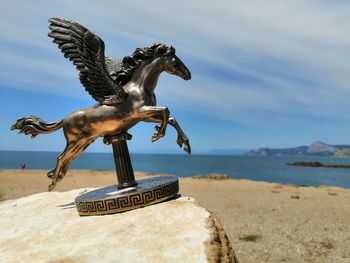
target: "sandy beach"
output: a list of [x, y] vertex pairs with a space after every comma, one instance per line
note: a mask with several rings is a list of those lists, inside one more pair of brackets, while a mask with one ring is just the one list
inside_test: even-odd
[[[324, 186], [318, 187], [301, 187], [243, 180], [228, 179], [223, 180], [185, 178], [180, 178], [180, 191], [183, 196], [192, 196], [204, 207], [216, 214], [221, 221], [231, 241], [240, 262], [350, 262], [350, 190], [346, 189]], [[3, 200], [16, 198], [40, 192], [47, 191], [48, 181], [45, 170], [0, 170], [0, 192]], [[68, 172], [66, 178], [57, 185], [56, 191], [63, 191], [78, 188], [99, 187], [116, 183], [116, 178], [113, 171], [72, 170]], [[157, 175], [137, 172], [135, 177], [139, 179]]]

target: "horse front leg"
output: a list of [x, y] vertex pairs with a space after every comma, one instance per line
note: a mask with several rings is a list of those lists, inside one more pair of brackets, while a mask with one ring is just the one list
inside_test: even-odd
[[[186, 135], [183, 131], [178, 123], [175, 118], [170, 117], [168, 120], [168, 123], [173, 127], [174, 127], [177, 132], [177, 143], [181, 149], [183, 145], [184, 146], [184, 150], [189, 154], [191, 154], [191, 148], [188, 137]], [[158, 131], [160, 129], [160, 125], [156, 125], [155, 128]]]
[[188, 137], [186, 135], [183, 131], [178, 123], [175, 118], [169, 118], [168, 122], [169, 122], [170, 125], [174, 127], [177, 132], [178, 136], [177, 139], [177, 143], [181, 149], [184, 144], [184, 150], [189, 154], [191, 154], [191, 148]]
[[161, 122], [159, 128], [156, 133], [152, 136], [152, 142], [156, 141], [160, 138], [165, 136], [166, 129], [168, 122], [170, 114], [170, 113], [167, 107], [146, 106], [142, 106], [137, 113], [138, 118], [146, 122]]

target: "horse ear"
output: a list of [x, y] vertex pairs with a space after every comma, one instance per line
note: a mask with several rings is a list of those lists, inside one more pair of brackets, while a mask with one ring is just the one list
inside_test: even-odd
[[174, 55], [175, 53], [175, 48], [172, 46], [170, 46], [164, 55]]
[[156, 54], [159, 55], [163, 55], [167, 50], [167, 49], [166, 45], [163, 45], [163, 44], [159, 46], [156, 50]]

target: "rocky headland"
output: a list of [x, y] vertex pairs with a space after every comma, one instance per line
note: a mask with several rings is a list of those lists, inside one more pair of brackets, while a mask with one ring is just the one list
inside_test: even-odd
[[336, 157], [350, 156], [350, 145], [332, 145], [319, 141], [315, 141], [309, 146], [302, 146], [287, 148], [261, 148], [247, 152], [244, 156], [338, 156]]

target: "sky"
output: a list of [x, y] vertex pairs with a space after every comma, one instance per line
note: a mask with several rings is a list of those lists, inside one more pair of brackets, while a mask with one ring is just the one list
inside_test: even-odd
[[[244, 149], [254, 149], [260, 147], [288, 147], [309, 144], [317, 139], [332, 144], [350, 144], [350, 33], [350, 1], [286, 1], [225, 1], [221, 0], [211, 1], [51, 1], [14, 1], [2, 1], [0, 27], [0, 150], [62, 151], [66, 142], [61, 130], [49, 135], [41, 135], [32, 140], [9, 129], [16, 119], [28, 115], [36, 115], [47, 121], [58, 121], [75, 110], [95, 105], [94, 101], [85, 91], [78, 78], [78, 71], [60, 52], [48, 36], [48, 17], [59, 17], [79, 22], [103, 39], [106, 47], [106, 55], [121, 58], [132, 53], [136, 47], [149, 46], [156, 42], [175, 46], [177, 55], [191, 71], [193, 77], [189, 82], [168, 73], [161, 74], [156, 91], [158, 106], [168, 106], [172, 116], [176, 118], [189, 138], [194, 153], [200, 153], [215, 149], [239, 148]], [[132, 152], [166, 152], [183, 153], [176, 144], [176, 132], [169, 125], [166, 137], [152, 144], [153, 124], [140, 123], [129, 131], [134, 137], [128, 144]], [[92, 152], [105, 152], [111, 150], [99, 140], [86, 150]]]

